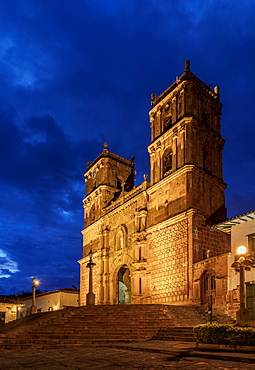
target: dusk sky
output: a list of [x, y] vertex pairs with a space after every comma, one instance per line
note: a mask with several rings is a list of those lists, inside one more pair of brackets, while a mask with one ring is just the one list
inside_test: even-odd
[[84, 175], [87, 161], [95, 159], [102, 151], [104, 142], [108, 142], [110, 151], [130, 159], [134, 154], [137, 173], [136, 185], [141, 184], [143, 174], [149, 173], [149, 158], [146, 148], [150, 142], [149, 114], [151, 93], [161, 94], [184, 71], [184, 60], [191, 60], [191, 71], [207, 84], [219, 85], [223, 105], [222, 126], [222, 135], [226, 141], [223, 153], [224, 171], [224, 180], [228, 185], [226, 192], [226, 203], [229, 219], [255, 209], [255, 147], [254, 143], [255, 127], [254, 117], [255, 99], [255, 2], [250, 0], [38, 0], [0, 0], [0, 187], [1, 191], [0, 212], [0, 294], [8, 294], [31, 290], [31, 277], [36, 276], [41, 282], [39, 288], [43, 291], [79, 285], [79, 266], [77, 262], [82, 256], [82, 246], [83, 212], [82, 201], [85, 192]]

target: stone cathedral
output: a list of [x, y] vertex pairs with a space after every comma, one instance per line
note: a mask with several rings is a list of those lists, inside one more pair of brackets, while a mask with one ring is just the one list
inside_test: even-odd
[[[206, 303], [207, 295], [217, 288], [219, 298], [224, 292], [226, 275], [216, 282], [208, 267], [200, 261], [230, 252], [230, 236], [212, 229], [212, 225], [224, 221], [226, 217], [224, 194], [226, 186], [222, 178], [222, 153], [224, 142], [220, 132], [221, 105], [218, 85], [213, 90], [190, 71], [190, 62], [186, 60], [183, 74], [178, 78], [160, 95], [152, 94], [151, 109], [149, 113], [151, 128], [151, 142], [148, 148], [150, 159], [150, 178], [144, 174], [144, 180], [140, 186], [134, 187], [134, 178], [135, 174], [134, 161], [123, 158], [110, 151], [106, 142], [102, 152], [92, 163], [88, 162], [85, 175], [86, 187], [86, 195], [84, 202], [83, 258], [79, 261], [81, 270], [81, 305], [86, 304], [86, 297], [89, 287], [89, 271], [87, 267], [90, 250], [93, 254], [93, 290], [96, 304], [150, 304], [157, 303], [185, 305]], [[205, 291], [203, 285], [206, 280], [210, 285], [210, 289]]]

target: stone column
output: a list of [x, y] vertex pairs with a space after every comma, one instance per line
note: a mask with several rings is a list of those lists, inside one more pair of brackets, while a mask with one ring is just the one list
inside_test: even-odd
[[37, 281], [35, 277], [32, 280], [33, 285], [32, 286], [32, 292], [33, 294], [32, 299], [31, 314], [33, 314], [37, 313], [36, 300], [35, 295], [36, 291]]
[[100, 304], [103, 304], [104, 302], [104, 283], [103, 279], [104, 269], [104, 233], [103, 230], [100, 234], [100, 252], [101, 250], [100, 257], [100, 272], [99, 270], [100, 277], [100, 281], [99, 298]]
[[95, 265], [96, 265], [92, 260], [92, 255], [93, 255], [92, 251], [90, 251], [89, 256], [89, 261], [86, 267], [89, 268], [89, 291], [86, 296], [86, 305], [95, 305], [95, 295], [93, 292], [93, 272], [92, 270]]
[[179, 136], [180, 134], [180, 142], [179, 149], [180, 147], [179, 154], [179, 165], [180, 167], [184, 165], [185, 163], [185, 125], [182, 125], [180, 129]]
[[109, 277], [110, 279], [109, 268], [109, 229], [105, 229], [104, 232], [104, 275], [104, 302], [105, 304], [109, 304], [110, 302], [110, 284]]
[[173, 157], [173, 164], [172, 162], [173, 171], [175, 171], [178, 167], [178, 153], [177, 142], [178, 134], [177, 130], [174, 130], [173, 134], [172, 143], [173, 143], [172, 145], [173, 151], [172, 149]]

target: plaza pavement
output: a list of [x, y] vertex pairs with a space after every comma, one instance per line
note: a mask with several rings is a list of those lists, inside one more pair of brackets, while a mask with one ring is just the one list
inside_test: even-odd
[[85, 347], [70, 348], [46, 349], [0, 349], [0, 370], [19, 370], [23, 369], [38, 370], [60, 370], [93, 369], [97, 370], [120, 369], [162, 369], [171, 367], [175, 369], [179, 369], [186, 368], [190, 370], [205, 369], [255, 369], [255, 354], [252, 348], [240, 348], [231, 350], [213, 345], [202, 345], [197, 348], [195, 342], [165, 341], [152, 340], [144, 342], [118, 343], [92, 344]]

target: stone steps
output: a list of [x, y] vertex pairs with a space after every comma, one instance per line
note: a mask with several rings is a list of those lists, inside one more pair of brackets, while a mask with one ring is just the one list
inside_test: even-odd
[[83, 347], [86, 345], [84, 344], [78, 344], [70, 343], [72, 344], [64, 343], [66, 344], [60, 343], [51, 343], [53, 344], [46, 343], [42, 344], [34, 343], [26, 343], [22, 344], [16, 343], [8, 343], [10, 344], [5, 344], [1, 345], [0, 343], [0, 348], [10, 350], [15, 349], [13, 350], [32, 349], [55, 349], [62, 348], [60, 349], [67, 348], [76, 348]]
[[[126, 305], [118, 306], [108, 305], [106, 306], [86, 306], [75, 308], [65, 309], [59, 312], [31, 315], [36, 317], [20, 319], [20, 324], [4, 325], [5, 329], [0, 331], [0, 348], [30, 348], [51, 348], [65, 346], [85, 346], [91, 343], [116, 342], [144, 341], [156, 337], [161, 328], [161, 337], [166, 338], [166, 332], [162, 332], [163, 328], [172, 328], [168, 330], [173, 338], [173, 327], [178, 327], [183, 326], [188, 327], [192, 332], [192, 327], [203, 322], [203, 318], [193, 306], [144, 305]], [[190, 331], [185, 333], [183, 330], [178, 336], [190, 338]], [[178, 338], [177, 331], [174, 338]]]
[[[156, 332], [160, 329], [160, 325], [157, 326], [156, 326], [145, 328], [138, 326], [137, 328], [131, 327], [124, 327], [121, 329], [113, 326], [106, 329], [107, 328], [98, 328], [92, 327], [88, 328], [84, 328], [84, 330], [75, 331], [55, 331], [54, 333], [48, 332], [50, 331], [38, 330], [28, 331], [29, 335], [51, 335], [49, 334], [56, 335], [75, 335], [79, 336], [86, 335], [90, 335], [91, 333], [95, 335], [102, 333], [106, 334], [114, 332], [116, 334], [121, 335], [125, 335], [128, 333], [136, 333], [146, 334], [152, 332]], [[14, 337], [17, 334], [13, 333]], [[168, 325], [169, 328], [172, 325]], [[21, 335], [17, 335], [18, 338]], [[23, 333], [26, 334], [26, 332]]]
[[[46, 337], [38, 338], [24, 338], [20, 339], [14, 338], [10, 338], [0, 339], [0, 345], [13, 344], [18, 344], [22, 345], [29, 344], [89, 344], [97, 342], [103, 342], [107, 341], [118, 342], [122, 342], [125, 340], [120, 340], [118, 336], [108, 336], [110, 337], [101, 336], [103, 337], [93, 338], [93, 340], [83, 339], [65, 338], [50, 338]], [[132, 341], [138, 341], [139, 337], [135, 336], [131, 337]]]
[[195, 336], [193, 331], [193, 327], [168, 327], [166, 328], [161, 328], [153, 339], [159, 340], [178, 341], [196, 342]]

